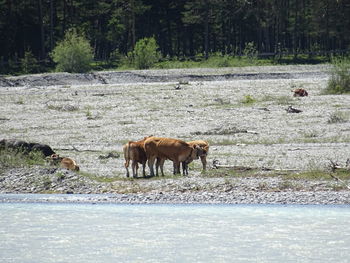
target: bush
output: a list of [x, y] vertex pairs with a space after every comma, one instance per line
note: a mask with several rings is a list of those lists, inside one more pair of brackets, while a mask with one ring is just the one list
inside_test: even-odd
[[246, 56], [250, 62], [255, 62], [256, 59], [257, 61], [258, 53], [258, 52], [253, 42], [249, 42], [245, 44], [245, 47], [243, 51], [244, 56]]
[[342, 59], [333, 59], [332, 62], [332, 66], [333, 66], [330, 79], [328, 80], [328, 84], [326, 89], [325, 92], [327, 94], [338, 94], [349, 93], [350, 91], [350, 58], [344, 58]]
[[83, 35], [79, 35], [74, 29], [66, 32], [64, 40], [58, 43], [51, 54], [53, 61], [57, 63], [56, 71], [61, 71], [82, 73], [91, 70], [91, 64], [93, 60], [93, 52], [91, 47], [87, 39]]
[[157, 51], [158, 47], [158, 46], [154, 37], [150, 37], [152, 38], [144, 38], [138, 41], [135, 46], [133, 53], [133, 57], [136, 68], [141, 69], [146, 69], [151, 67], [158, 61], [160, 57], [160, 53]]
[[242, 101], [243, 104], [252, 104], [256, 102], [256, 100], [250, 95], [246, 95]]
[[39, 69], [38, 62], [31, 51], [26, 51], [22, 60], [21, 58], [21, 66], [22, 72], [26, 74], [31, 73], [37, 73]]

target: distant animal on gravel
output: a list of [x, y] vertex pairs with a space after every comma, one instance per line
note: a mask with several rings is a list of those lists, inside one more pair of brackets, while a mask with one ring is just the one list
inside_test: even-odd
[[304, 89], [300, 88], [296, 89], [291, 91], [294, 92], [293, 96], [296, 97], [301, 97], [308, 96], [308, 92]]
[[[202, 164], [202, 168], [204, 172], [206, 169], [206, 165], [207, 163], [206, 158], [209, 152], [209, 143], [206, 141], [201, 140], [197, 140], [188, 142], [187, 143], [192, 146], [196, 145], [202, 148], [202, 152], [199, 156], [201, 160]], [[182, 162], [183, 173], [184, 175], [188, 175], [188, 164], [192, 162], [193, 160], [194, 159], [189, 159], [185, 162]], [[197, 158], [198, 160], [198, 157]]]
[[51, 165], [59, 165], [63, 168], [74, 171], [79, 171], [80, 169], [75, 160], [72, 159], [68, 157], [61, 157], [57, 154], [52, 154], [48, 159]]
[[160, 167], [161, 172], [164, 177], [163, 167], [166, 159], [173, 161], [174, 165], [174, 174], [180, 174], [180, 162], [186, 162], [186, 163], [190, 160], [197, 159], [203, 152], [202, 148], [197, 145], [191, 145], [181, 140], [171, 138], [151, 137], [146, 139], [144, 143], [144, 147], [148, 161], [148, 165], [150, 170], [151, 176], [155, 175], [153, 166], [156, 159], [157, 160], [156, 167], [156, 176], [158, 176], [158, 168]]
[[130, 161], [132, 161], [132, 165], [131, 163], [133, 176], [135, 179], [138, 175], [138, 163], [142, 164], [143, 170], [143, 176], [145, 177], [146, 175], [145, 168], [147, 160], [146, 154], [144, 148], [144, 143], [146, 139], [151, 137], [153, 136], [147, 136], [149, 137], [145, 137], [141, 140], [137, 141], [130, 141], [123, 146], [123, 149], [125, 161], [124, 167], [126, 168], [126, 176], [129, 177], [129, 167]]
[[4, 139], [0, 141], [0, 148], [3, 149], [9, 149], [24, 153], [24, 154], [28, 154], [31, 152], [40, 152], [46, 157], [51, 155], [55, 153], [49, 145], [38, 143], [29, 143], [21, 140], [11, 139]]

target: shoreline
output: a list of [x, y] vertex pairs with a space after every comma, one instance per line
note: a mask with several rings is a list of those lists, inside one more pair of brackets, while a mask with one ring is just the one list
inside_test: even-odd
[[120, 179], [110, 182], [101, 182], [78, 173], [59, 168], [35, 168], [27, 168], [15, 169], [3, 174], [0, 183], [0, 203], [90, 203], [102, 204], [106, 203], [117, 204], [271, 204], [292, 205], [296, 204], [305, 205], [350, 205], [350, 192], [344, 182], [328, 179], [297, 179], [274, 175], [249, 175], [213, 177], [195, 176], [182, 176], [159, 178]]
[[[349, 206], [350, 193], [346, 192], [329, 192], [325, 193], [319, 192], [289, 192], [268, 194], [263, 192], [259, 193], [251, 193], [238, 193], [235, 198], [229, 197], [222, 194], [214, 196], [212, 193], [198, 194], [187, 194], [181, 197], [177, 195], [161, 194], [72, 194], [0, 194], [0, 203], [32, 203], [69, 204], [113, 204], [146, 205], [334, 205]], [[210, 195], [210, 200], [204, 195]]]

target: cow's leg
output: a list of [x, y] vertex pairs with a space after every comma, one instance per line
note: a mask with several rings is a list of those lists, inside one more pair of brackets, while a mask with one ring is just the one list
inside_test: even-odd
[[160, 158], [156, 158], [156, 176], [159, 176], [159, 173], [158, 172], [161, 160]]
[[146, 162], [145, 160], [142, 164], [143, 170], [143, 177], [146, 177], [145, 166], [146, 168]]
[[137, 176], [138, 166], [138, 162], [134, 160], [132, 162], [132, 167], [133, 177], [136, 178]]
[[207, 170], [206, 169], [207, 160], [206, 162], [206, 156], [200, 156], [203, 168], [203, 171]]
[[154, 172], [154, 168], [153, 166], [155, 161], [155, 157], [149, 157], [148, 160], [148, 164], [150, 171], [150, 176], [155, 176]]
[[129, 169], [128, 171], [129, 164], [129, 160], [126, 160], [125, 164], [124, 165], [126, 169], [126, 177], [129, 177]]
[[159, 163], [162, 176], [164, 176], [164, 171], [163, 171], [165, 159], [161, 159]]
[[183, 161], [182, 164], [183, 173], [184, 177], [186, 175], [188, 175], [188, 166], [187, 162]]
[[180, 162], [178, 161], [174, 161], [175, 169], [175, 174], [181, 174], [180, 171]]

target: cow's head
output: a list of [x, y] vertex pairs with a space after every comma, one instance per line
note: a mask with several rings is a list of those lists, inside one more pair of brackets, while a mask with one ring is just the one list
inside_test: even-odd
[[51, 165], [57, 165], [63, 158], [61, 157], [57, 154], [53, 154], [51, 155], [47, 157], [46, 156], [46, 160], [50, 162]]
[[60, 159], [59, 154], [53, 154], [48, 157], [48, 158], [52, 160], [59, 160]]
[[203, 148], [198, 145], [193, 145], [193, 147], [192, 156], [190, 156], [194, 159], [197, 159], [204, 154], [204, 152]]

